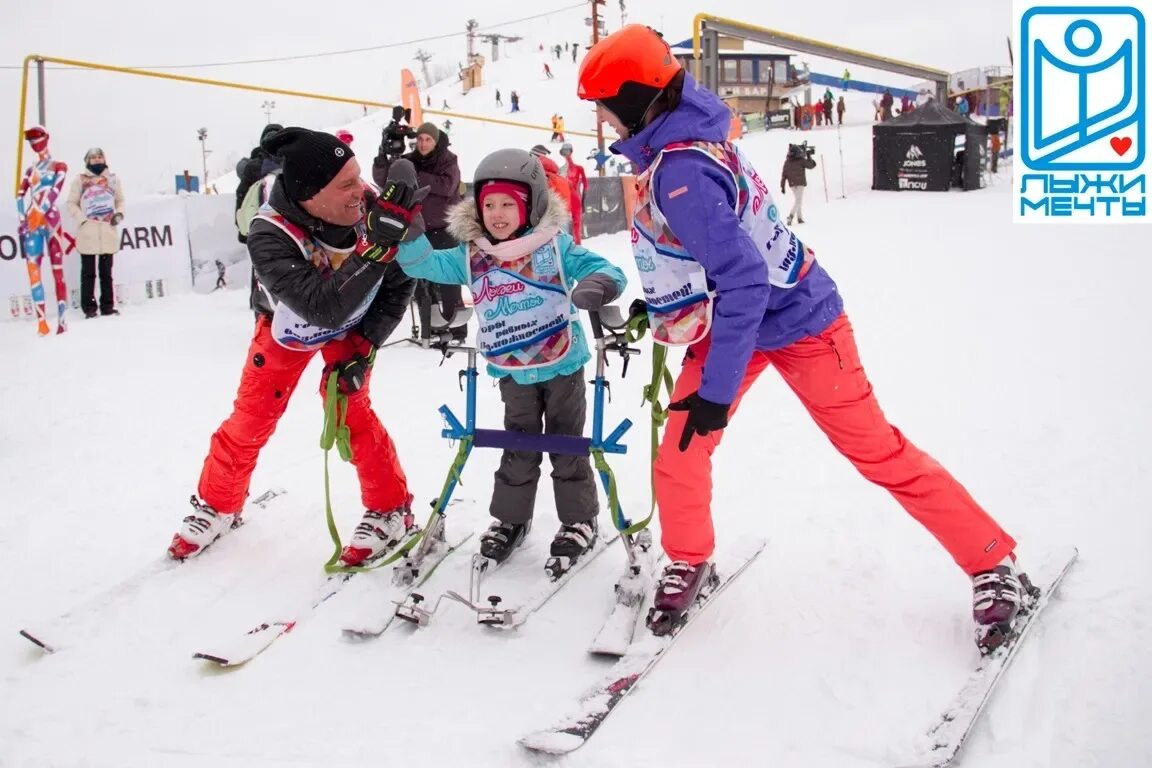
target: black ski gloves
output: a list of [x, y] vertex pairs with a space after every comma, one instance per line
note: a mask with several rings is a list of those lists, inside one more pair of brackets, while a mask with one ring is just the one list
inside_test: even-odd
[[[360, 390], [363, 386], [374, 361], [376, 351], [374, 347], [367, 356], [357, 355], [349, 360], [332, 364], [330, 372], [336, 372], [338, 379], [338, 387], [341, 394], [350, 395]], [[327, 372], [324, 379], [327, 380]]]
[[421, 202], [428, 193], [428, 187], [418, 188], [417, 174], [411, 162], [401, 158], [390, 165], [387, 182], [376, 201], [368, 208], [366, 219], [366, 239], [371, 246], [356, 251], [364, 258], [372, 261], [387, 262], [394, 258], [399, 243], [411, 240], [423, 232], [423, 220], [420, 214]]
[[687, 419], [679, 443], [679, 452], [686, 452], [693, 436], [697, 434], [704, 436], [711, 432], [724, 429], [728, 423], [728, 414], [730, 405], [714, 403], [701, 397], [695, 392], [681, 400], [671, 403], [667, 409], [671, 411], [688, 411]]

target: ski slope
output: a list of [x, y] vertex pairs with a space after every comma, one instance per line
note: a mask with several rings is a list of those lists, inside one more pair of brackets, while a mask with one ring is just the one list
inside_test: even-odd
[[[4, 768], [304, 767], [373, 765], [502, 767], [553, 764], [520, 750], [515, 739], [554, 720], [604, 668], [583, 651], [610, 608], [622, 551], [609, 550], [521, 630], [501, 634], [476, 625], [472, 614], [446, 602], [429, 628], [395, 627], [374, 643], [351, 644], [340, 637], [346, 618], [381, 607], [373, 575], [359, 578], [248, 667], [221, 673], [191, 660], [198, 646], [248, 629], [276, 609], [307, 597], [332, 549], [325, 528], [317, 361], [309, 368], [256, 470], [252, 491], [281, 486], [288, 491], [198, 562], [156, 580], [106, 612], [84, 642], [47, 657], [17, 635], [18, 628], [71, 607], [159, 558], [188, 507], [210, 435], [229, 411], [252, 328], [245, 285], [230, 290], [152, 300], [124, 308], [122, 317], [85, 321], [74, 311], [68, 334], [38, 339], [31, 323], [0, 323], [0, 343], [12, 373], [1, 381], [0, 652], [0, 763]], [[964, 766], [1133, 767], [1152, 764], [1145, 714], [1152, 702], [1152, 564], [1148, 436], [1152, 430], [1144, 300], [1152, 272], [1142, 231], [1132, 227], [1011, 226], [1008, 175], [978, 193], [916, 194], [870, 193], [869, 129], [845, 128], [845, 200], [830, 168], [828, 203], [814, 171], [801, 235], [839, 283], [872, 384], [891, 420], [953, 472], [1019, 541], [1023, 567], [1063, 544], [1078, 544], [1082, 556], [1012, 669], [966, 752]], [[696, 624], [585, 748], [556, 764], [568, 766], [802, 766], [806, 768], [876, 768], [903, 764], [975, 662], [968, 581], [930, 537], [835, 452], [771, 370], [745, 399], [717, 454], [715, 514], [720, 548], [765, 535], [768, 549]], [[440, 436], [439, 404], [464, 410], [453, 361], [402, 344], [379, 353], [371, 390], [375, 407], [396, 441], [417, 499], [434, 497], [455, 452]], [[630, 454], [613, 459], [626, 512], [641, 515], [649, 502], [646, 415], [638, 406], [648, 353], [621, 380], [615, 363], [608, 426], [631, 417]], [[469, 461], [448, 526], [457, 531], [483, 531], [496, 453], [477, 450]], [[540, 142], [530, 131], [460, 125], [452, 136], [466, 175], [486, 150]], [[571, 128], [580, 126], [560, 61], [556, 82], [507, 82], [542, 118], [562, 109]], [[352, 467], [333, 465], [333, 504], [342, 535], [348, 536], [362, 512]], [[540, 569], [557, 519], [545, 477], [532, 536], [518, 559]], [[747, 137], [742, 146], [767, 179], [773, 180], [793, 131]], [[631, 276], [627, 300], [640, 294], [626, 234], [589, 241]], [[481, 375], [478, 424], [500, 424], [500, 394]], [[446, 561], [440, 584], [467, 590], [467, 555]], [[804, 133], [835, 168], [836, 129]], [[374, 152], [376, 137], [354, 126], [361, 160]]]

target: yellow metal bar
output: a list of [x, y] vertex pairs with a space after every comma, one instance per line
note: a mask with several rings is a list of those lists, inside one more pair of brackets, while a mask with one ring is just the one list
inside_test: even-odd
[[935, 73], [945, 78], [950, 77], [948, 72], [905, 61], [882, 56], [797, 35], [726, 18], [703, 13], [697, 13], [693, 21], [693, 55], [698, 67], [701, 56], [701, 31], [703, 22], [708, 21], [745, 29], [750, 31], [766, 33], [801, 42], [833, 48], [842, 52], [870, 58], [887, 63], [907, 67], [912, 67]]
[[[342, 97], [308, 92], [210, 79], [150, 70], [30, 54], [24, 61], [24, 76], [21, 94], [20, 119], [20, 133], [18, 138], [16, 190], [18, 190], [21, 177], [21, 168], [23, 145], [23, 137], [29, 66], [31, 61], [42, 61], [81, 68], [107, 71], [139, 76], [226, 88], [356, 105], [368, 105], [383, 108], [392, 108], [394, 104], [365, 99]], [[429, 114], [443, 115], [448, 117], [537, 130], [551, 131], [551, 127], [547, 127], [514, 121], [453, 112], [434, 110], [424, 110]], [[568, 131], [571, 135], [594, 138], [596, 134], [588, 132]]]
[[[453, 118], [457, 118], [530, 129], [552, 131], [551, 127], [545, 128], [541, 126], [498, 118], [494, 118], [437, 110], [432, 110], [425, 108], [422, 113], [426, 114], [441, 115]], [[591, 132], [577, 131], [571, 131], [566, 129], [564, 134], [593, 138], [597, 138], [597, 134]]]
[[39, 58], [33, 54], [24, 58], [18, 120], [17, 147], [16, 151], [14, 195], [18, 195], [23, 173], [22, 159], [23, 153], [25, 124], [29, 70], [31, 62]]

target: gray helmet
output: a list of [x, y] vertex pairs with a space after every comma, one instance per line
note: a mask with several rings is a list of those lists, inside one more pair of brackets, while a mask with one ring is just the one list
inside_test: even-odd
[[559, 151], [559, 155], [567, 157], [573, 153], [573, 146], [569, 143], [565, 142], [567, 143], [563, 143]]
[[525, 186], [529, 189], [528, 213], [528, 226], [537, 226], [548, 208], [550, 190], [544, 169], [538, 158], [527, 151], [513, 148], [497, 150], [485, 157], [477, 166], [474, 177], [474, 196], [479, 207], [479, 194], [484, 182], [499, 180], [515, 182]]

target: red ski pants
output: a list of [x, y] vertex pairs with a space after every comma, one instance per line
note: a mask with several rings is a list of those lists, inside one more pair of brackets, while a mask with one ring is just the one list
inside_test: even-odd
[[[769, 364], [775, 367], [832, 443], [868, 480], [888, 490], [900, 505], [935, 536], [962, 569], [970, 574], [993, 567], [1012, 552], [1016, 544], [939, 463], [911, 443], [885, 418], [862, 367], [848, 317], [842, 314], [830, 327], [817, 336], [806, 337], [779, 350], [754, 352], [729, 415], [733, 417], [745, 392]], [[655, 463], [655, 495], [659, 507], [663, 547], [671, 559], [697, 564], [711, 557], [714, 547], [714, 533], [710, 507], [712, 492], [712, 454], [722, 439], [722, 431], [694, 437], [684, 453], [677, 448], [687, 415], [685, 411], [671, 411]], [[673, 401], [681, 399], [698, 390], [710, 342], [708, 337], [690, 348], [674, 388]]]
[[[312, 351], [294, 351], [282, 347], [272, 338], [269, 319], [262, 315], [257, 321], [232, 413], [213, 435], [198, 486], [199, 498], [220, 512], [233, 513], [240, 511], [248, 494], [250, 481], [260, 452], [273, 433], [303, 372], [316, 352]], [[408, 504], [411, 498], [394, 444], [372, 409], [368, 392], [369, 372], [361, 389], [348, 397], [346, 423], [349, 429], [353, 463], [356, 468], [361, 488], [362, 502], [367, 509], [389, 510]], [[326, 364], [349, 360], [357, 354], [367, 355], [371, 349], [370, 343], [357, 335], [351, 334], [343, 339], [330, 341], [319, 350]], [[324, 381], [319, 389], [323, 398]]]

